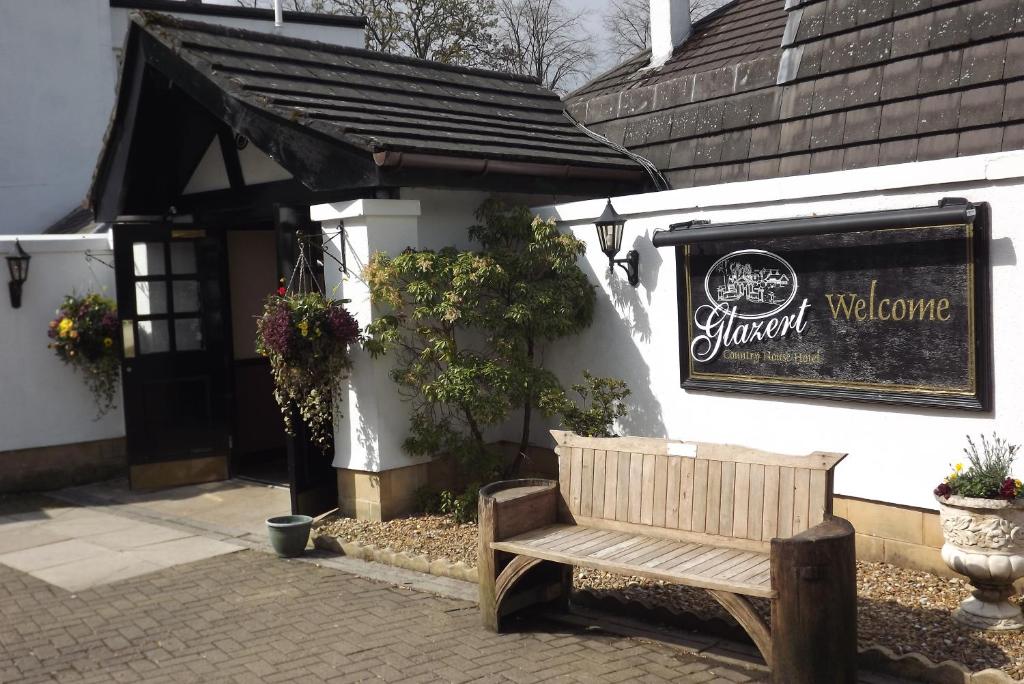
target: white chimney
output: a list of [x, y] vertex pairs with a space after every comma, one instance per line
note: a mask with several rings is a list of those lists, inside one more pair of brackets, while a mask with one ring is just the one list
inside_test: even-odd
[[690, 8], [689, 0], [650, 0], [650, 24], [652, 56], [649, 68], [656, 68], [661, 66], [672, 56], [673, 50], [684, 42], [691, 35]]

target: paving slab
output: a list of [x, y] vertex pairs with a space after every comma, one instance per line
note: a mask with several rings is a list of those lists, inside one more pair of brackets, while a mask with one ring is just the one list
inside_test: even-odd
[[85, 539], [91, 543], [115, 550], [128, 550], [192, 536], [184, 530], [132, 520], [132, 525], [113, 531], [91, 536], [86, 536]]
[[84, 560], [95, 556], [109, 553], [109, 549], [78, 539], [69, 539], [61, 542], [45, 544], [0, 555], [0, 563], [24, 572], [30, 572]]
[[242, 546], [202, 537], [192, 536], [139, 547], [123, 552], [130, 557], [165, 567], [188, 563], [242, 550]]
[[0, 555], [12, 552], [67, 540], [67, 536], [56, 532], [36, 529], [32, 527], [18, 527], [10, 528], [0, 525]]
[[161, 570], [167, 567], [124, 554], [108, 550], [106, 553], [35, 571], [29, 574], [36, 578], [69, 591], [80, 591], [99, 585], [112, 583]]
[[78, 538], [104, 534], [114, 531], [125, 529], [132, 526], [136, 522], [124, 517], [96, 511], [85, 508], [81, 508], [41, 523], [33, 528], [63, 535], [69, 538]]

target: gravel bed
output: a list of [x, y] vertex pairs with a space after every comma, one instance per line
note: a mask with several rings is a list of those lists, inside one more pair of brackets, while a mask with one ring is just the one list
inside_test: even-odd
[[[936, 662], [955, 660], [976, 671], [990, 667], [1000, 668], [1015, 678], [1024, 678], [1024, 633], [991, 633], [969, 629], [952, 620], [949, 613], [970, 593], [966, 580], [942, 578], [929, 573], [910, 570], [882, 563], [858, 562], [859, 639], [862, 646], [877, 644], [888, 647], [898, 654], [916, 651]], [[477, 529], [475, 524], [457, 524], [449, 516], [421, 515], [380, 523], [331, 516], [317, 523], [316, 532], [393, 550], [425, 555], [432, 559], [445, 558], [475, 566], [477, 553]], [[729, 617], [706, 591], [635, 577], [624, 577], [593, 570], [576, 568], [573, 583], [578, 588], [588, 588], [598, 595], [611, 591], [628, 599], [641, 599], [707, 617]], [[754, 599], [755, 606], [767, 616], [767, 601]]]

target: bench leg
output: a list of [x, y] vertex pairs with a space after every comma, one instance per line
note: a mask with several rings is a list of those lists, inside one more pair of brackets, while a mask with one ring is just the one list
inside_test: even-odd
[[857, 638], [856, 571], [853, 527], [845, 519], [829, 517], [826, 521], [792, 538], [771, 540], [771, 570], [772, 584], [778, 594], [771, 607], [771, 633], [772, 639], [771, 682], [779, 684], [815, 684], [823, 681], [832, 684], [852, 684], [856, 682]]
[[768, 666], [772, 668], [772, 637], [768, 626], [746, 596], [740, 595], [730, 592], [709, 589], [708, 591], [716, 601], [732, 615], [748, 634], [754, 642]]

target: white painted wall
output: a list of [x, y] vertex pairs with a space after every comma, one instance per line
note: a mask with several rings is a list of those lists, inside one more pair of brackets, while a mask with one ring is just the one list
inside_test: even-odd
[[[1, 0], [0, 5], [0, 109], [0, 234], [38, 233], [79, 205], [85, 197], [114, 102], [120, 52], [128, 23], [128, 10], [109, 8], [109, 0]], [[308, 25], [286, 21], [279, 33], [341, 45], [363, 47], [363, 35], [361, 29]], [[273, 32], [272, 22], [183, 14], [184, 18]]]
[[[125, 435], [120, 393], [116, 397], [117, 407], [97, 422], [94, 400], [78, 375], [48, 348], [47, 327], [66, 294], [96, 291], [115, 298], [114, 271], [100, 263], [86, 260], [86, 251], [112, 265], [113, 258], [109, 235], [84, 236], [19, 236], [23, 249], [32, 257], [21, 308], [12, 310], [6, 284], [0, 292], [0, 452], [11, 450], [121, 437]], [[14, 236], [1, 236], [0, 257], [14, 252]], [[9, 280], [5, 262], [2, 281]]]
[[[795, 454], [821, 450], [850, 453], [837, 470], [835, 489], [838, 494], [935, 509], [931, 491], [948, 472], [950, 463], [961, 461], [965, 434], [998, 432], [1015, 443], [1024, 442], [1024, 365], [1019, 361], [1020, 332], [1024, 327], [1024, 313], [1018, 299], [1024, 285], [1024, 271], [1017, 265], [1016, 241], [1024, 239], [1024, 153], [1015, 152], [790, 178], [727, 184], [612, 199], [617, 212], [628, 217], [622, 247], [640, 252], [640, 286], [630, 288], [619, 269], [609, 277], [606, 257], [600, 252], [593, 221], [603, 210], [605, 199], [539, 208], [538, 213], [562, 219], [564, 227], [588, 243], [582, 266], [599, 286], [595, 323], [581, 338], [547, 349], [548, 365], [569, 385], [585, 370], [626, 380], [633, 392], [631, 414], [618, 425], [620, 434], [730, 443]], [[675, 250], [653, 248], [651, 234], [676, 222], [706, 218], [716, 223], [930, 206], [946, 195], [991, 203], [995, 408], [992, 414], [794, 399], [778, 399], [750, 395], [683, 391], [679, 385]], [[536, 443], [550, 443], [540, 424], [534, 434]], [[1024, 458], [1017, 466], [1017, 477], [1024, 476]]]
[[[334, 467], [373, 472], [379, 472], [424, 462], [430, 459], [411, 457], [402, 450], [401, 444], [407, 434], [410, 414], [408, 404], [402, 401], [388, 373], [393, 366], [391, 356], [375, 360], [360, 347], [352, 347], [353, 368], [350, 377], [342, 383], [341, 399], [335, 407]], [[407, 247], [415, 248], [419, 245], [418, 225], [421, 209], [418, 200], [394, 200], [360, 200], [312, 207], [310, 215], [314, 221], [320, 221], [325, 235], [330, 237], [328, 251], [340, 260], [343, 239], [349, 273], [346, 277], [334, 267], [325, 265], [325, 278], [328, 294], [334, 298], [351, 300], [347, 307], [363, 328], [378, 314], [370, 301], [369, 288], [360, 275], [372, 254], [378, 251], [396, 255]], [[344, 237], [338, 229], [344, 221]]]

